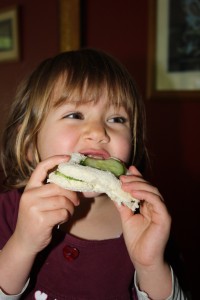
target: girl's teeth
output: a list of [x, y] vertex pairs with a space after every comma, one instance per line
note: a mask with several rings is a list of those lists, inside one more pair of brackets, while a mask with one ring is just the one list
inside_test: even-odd
[[104, 159], [100, 156], [94, 155], [90, 155], [90, 154], [86, 156], [97, 159]]

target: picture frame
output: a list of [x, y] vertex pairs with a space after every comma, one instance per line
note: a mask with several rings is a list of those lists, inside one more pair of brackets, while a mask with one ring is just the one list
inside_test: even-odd
[[2, 9], [0, 11], [0, 62], [17, 61], [19, 60], [19, 25], [18, 8], [17, 6], [13, 6], [8, 8]]
[[59, 0], [59, 19], [60, 39], [59, 43], [60, 52], [75, 50], [79, 49], [80, 47], [80, 0]]
[[[147, 98], [150, 99], [196, 99], [200, 99], [200, 29], [192, 34], [191, 35], [192, 25], [188, 23], [191, 19], [195, 20], [189, 7], [186, 6], [189, 2], [185, 0], [185, 7], [180, 7], [183, 5], [184, 1], [162, 0], [149, 0], [148, 39], [148, 50], [147, 87]], [[197, 19], [200, 25], [200, 15]]]

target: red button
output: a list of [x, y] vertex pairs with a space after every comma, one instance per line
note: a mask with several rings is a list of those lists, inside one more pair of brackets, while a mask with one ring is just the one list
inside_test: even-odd
[[66, 245], [63, 249], [63, 254], [66, 260], [70, 262], [76, 259], [79, 255], [79, 250], [77, 248], [69, 246], [70, 245]]

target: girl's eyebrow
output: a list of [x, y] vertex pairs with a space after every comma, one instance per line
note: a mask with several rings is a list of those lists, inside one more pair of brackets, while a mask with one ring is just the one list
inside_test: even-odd
[[56, 105], [56, 102], [53, 106], [52, 104], [52, 109], [53, 111], [57, 111], [61, 113], [66, 110], [67, 112], [67, 110], [71, 110], [78, 109], [84, 106], [87, 106], [88, 103], [84, 103], [70, 102], [64, 101], [61, 103], [58, 104], [60, 105]]

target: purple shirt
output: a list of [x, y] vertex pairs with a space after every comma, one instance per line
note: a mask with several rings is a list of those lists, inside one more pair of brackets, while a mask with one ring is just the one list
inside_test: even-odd
[[[130, 259], [122, 235], [119, 238], [99, 241], [79, 239], [69, 234], [65, 234], [56, 228], [53, 232], [53, 238], [51, 244], [39, 254], [35, 261], [30, 277], [30, 283], [28, 288], [24, 295], [24, 299], [46, 299], [89, 300], [124, 300], [132, 299], [132, 293], [131, 288], [133, 284], [134, 267]], [[1, 250], [13, 232], [16, 224], [19, 204], [21, 194], [17, 189], [0, 195], [0, 248]], [[135, 295], [133, 299], [138, 299]]]

